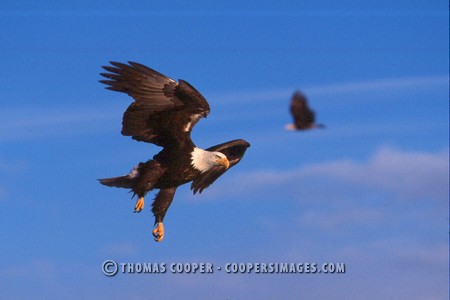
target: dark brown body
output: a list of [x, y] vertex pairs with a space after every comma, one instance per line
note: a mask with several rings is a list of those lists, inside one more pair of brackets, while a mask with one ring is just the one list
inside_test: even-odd
[[[163, 151], [157, 155], [154, 156], [153, 160], [150, 160], [144, 163], [140, 163], [138, 167], [141, 177], [137, 183], [138, 185], [133, 188], [133, 191], [140, 197], [144, 197], [146, 193], [154, 189], [162, 189], [180, 186], [193, 180], [200, 172], [192, 167], [190, 154], [193, 148], [192, 147], [190, 152], [179, 152], [183, 155], [178, 155], [176, 156], [169, 153], [167, 156]], [[189, 153], [189, 155], [184, 155], [185, 153]]]
[[291, 99], [290, 111], [293, 118], [293, 123], [290, 129], [299, 130], [305, 130], [315, 128], [325, 128], [324, 124], [315, 124], [315, 112], [309, 107], [307, 98], [300, 92], [296, 91]]
[[[154, 189], [160, 190], [156, 196], [153, 205], [153, 212], [155, 216], [155, 222], [162, 222], [166, 212], [172, 202], [177, 187], [184, 184], [192, 181], [191, 189], [195, 192], [200, 193], [211, 184], [227, 170], [222, 167], [218, 166], [206, 172], [201, 172], [193, 167], [191, 163], [191, 154], [194, 148], [192, 143], [189, 148], [181, 149], [176, 156], [176, 152], [163, 150], [148, 161], [139, 163], [129, 175], [111, 178], [99, 179], [102, 184], [113, 187], [127, 188], [134, 192], [138, 197], [143, 197], [150, 191]], [[231, 141], [208, 148], [207, 151], [217, 151], [223, 153], [228, 159], [230, 163], [230, 168], [237, 164], [242, 158], [250, 144], [244, 140], [238, 140]]]

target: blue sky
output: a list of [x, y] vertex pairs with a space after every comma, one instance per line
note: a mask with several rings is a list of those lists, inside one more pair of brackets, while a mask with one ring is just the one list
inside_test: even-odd
[[[2, 92], [0, 98], [0, 265], [0, 289], [4, 298], [137, 298], [283, 299], [353, 298], [376, 299], [448, 299], [449, 84], [448, 1], [282, 1], [228, 1], [166, 2], [162, 3], [107, 1], [6, 1], [0, 10], [0, 39]], [[149, 206], [153, 195], [147, 195], [147, 206], [141, 214], [133, 214], [134, 203], [126, 190], [102, 187], [95, 179], [127, 173], [136, 164], [152, 157], [160, 148], [120, 136], [122, 113], [132, 100], [125, 95], [105, 90], [99, 82], [101, 67], [111, 61], [138, 61], [173, 78], [187, 80], [209, 100], [212, 114], [197, 124], [192, 135], [197, 145], [204, 148], [240, 137], [252, 143], [243, 161], [201, 194], [193, 196], [187, 185], [179, 189], [165, 220], [166, 234], [164, 241], [157, 245], [150, 236], [153, 222]], [[213, 274], [120, 274], [109, 278], [102, 273], [101, 265], [106, 259], [135, 263], [175, 263], [208, 262], [220, 267], [226, 263], [335, 262], [346, 263], [346, 274], [229, 274], [217, 271]], [[327, 124], [327, 129], [300, 133], [283, 131], [284, 125], [291, 122], [288, 110], [289, 97], [299, 88], [308, 96], [320, 122]]]

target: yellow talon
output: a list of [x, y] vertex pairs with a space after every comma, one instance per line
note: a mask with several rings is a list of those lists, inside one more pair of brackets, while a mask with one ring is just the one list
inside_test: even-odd
[[158, 242], [162, 241], [162, 240], [164, 236], [164, 227], [162, 222], [158, 222], [156, 227], [153, 229], [152, 233], [155, 238], [155, 241]]
[[142, 211], [144, 207], [144, 199], [145, 198], [141, 197], [137, 200], [134, 210], [135, 214], [136, 212], [138, 213]]

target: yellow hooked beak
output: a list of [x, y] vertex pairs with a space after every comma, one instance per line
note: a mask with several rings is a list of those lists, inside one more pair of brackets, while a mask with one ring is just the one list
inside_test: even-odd
[[222, 165], [227, 169], [228, 169], [230, 164], [228, 159], [226, 158], [217, 158], [216, 161], [218, 164]]

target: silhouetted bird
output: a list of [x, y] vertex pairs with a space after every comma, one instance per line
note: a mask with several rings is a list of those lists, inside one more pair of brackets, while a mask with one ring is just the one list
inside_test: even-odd
[[315, 124], [315, 112], [309, 108], [308, 104], [307, 99], [300, 91], [296, 91], [292, 97], [290, 107], [290, 111], [293, 117], [294, 123], [285, 125], [286, 130], [305, 130], [315, 128], [325, 128], [325, 125], [321, 124]]

